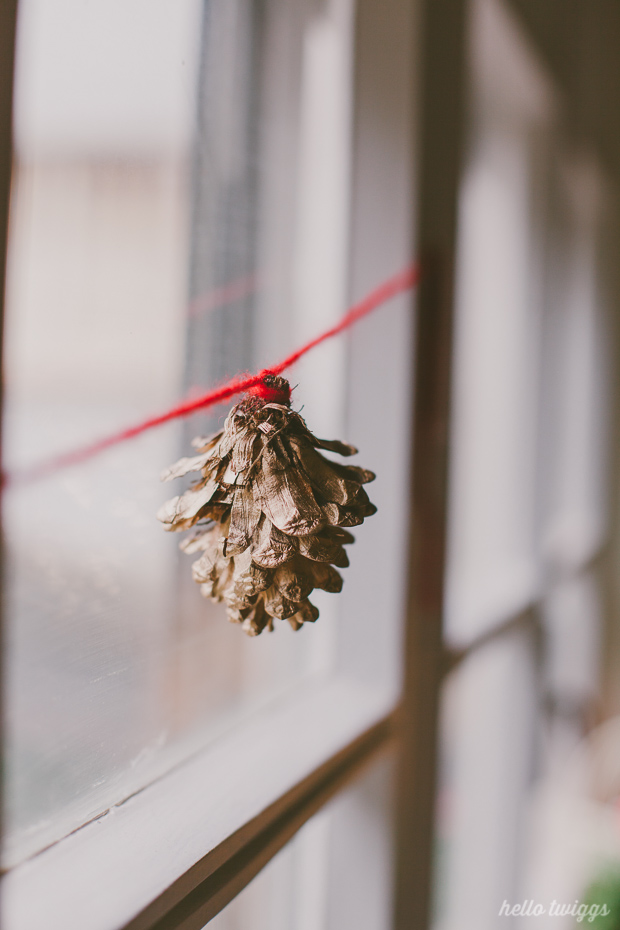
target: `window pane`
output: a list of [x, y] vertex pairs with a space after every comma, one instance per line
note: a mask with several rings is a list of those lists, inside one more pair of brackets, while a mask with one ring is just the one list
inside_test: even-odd
[[[351, 16], [348, 3], [310, 11], [301, 0], [294, 4], [180, 0], [117, 0], [84, 5], [76, 0], [23, 0], [18, 41], [16, 168], [11, 230], [6, 364], [5, 467], [17, 470], [165, 409], [183, 395], [241, 370], [271, 362], [343, 312], [346, 295]], [[8, 564], [8, 863], [21, 859], [122, 800], [245, 714], [282, 697], [302, 676], [331, 668], [338, 602], [319, 596], [321, 622], [294, 635], [285, 624], [272, 636], [249, 639], [190, 581], [190, 560], [154, 518], [160, 504], [179, 490], [158, 484], [161, 470], [189, 450], [189, 438], [223, 419], [222, 411], [166, 426], [35, 484], [10, 486], [5, 499]], [[343, 347], [333, 344], [307, 363], [295, 401], [318, 434], [343, 434]]]
[[438, 801], [438, 864], [435, 924], [437, 930], [490, 930], [497, 927], [497, 916], [503, 900], [521, 901], [522, 854], [527, 835], [527, 807], [534, 757], [534, 716], [536, 709], [536, 669], [531, 630], [515, 630], [506, 636], [479, 649], [447, 680], [443, 695], [442, 759]]
[[[169, 403], [178, 393], [182, 361], [188, 201], [187, 155], [192, 126], [199, 12], [196, 2], [83, 4], [68, 0], [50, 3], [27, 0], [20, 7], [16, 109], [17, 147], [10, 244], [6, 366], [5, 467], [17, 469], [98, 437]], [[174, 644], [174, 542], [152, 531], [153, 509], [161, 498], [156, 474], [175, 451], [175, 428], [125, 446], [96, 461], [28, 487], [12, 487], [5, 497], [9, 576], [8, 732], [8, 792], [9, 860], [51, 840], [134, 788], [178, 725], [166, 707], [166, 692], [175, 688], [166, 656]]]
[[391, 926], [393, 790], [394, 759], [387, 756], [377, 760], [300, 829], [296, 835], [240, 894], [221, 912], [207, 924], [209, 930], [337, 930], [354, 927], [358, 930], [388, 930]]
[[545, 197], [541, 195], [548, 168], [545, 157], [554, 114], [554, 102], [550, 86], [526, 42], [502, 4], [482, 0], [472, 4], [471, 92], [466, 165], [460, 191], [456, 304], [456, 328], [447, 597], [447, 636], [461, 642], [522, 609], [536, 593], [540, 580], [536, 537], [538, 388], [540, 376], [539, 344], [542, 306], [541, 251], [544, 245]]

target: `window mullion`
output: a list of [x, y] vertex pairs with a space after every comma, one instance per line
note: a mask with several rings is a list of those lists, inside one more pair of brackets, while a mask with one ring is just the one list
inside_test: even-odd
[[396, 804], [398, 808], [395, 917], [395, 930], [427, 930], [430, 916], [437, 754], [438, 709], [443, 660], [442, 628], [446, 543], [449, 420], [450, 408], [457, 202], [463, 115], [463, 85], [466, 20], [464, 0], [427, 0], [420, 4], [419, 47], [422, 51], [418, 132], [422, 147], [418, 154], [417, 250], [422, 270], [417, 296], [417, 330], [415, 334], [415, 384], [409, 551], [409, 576], [400, 762]]

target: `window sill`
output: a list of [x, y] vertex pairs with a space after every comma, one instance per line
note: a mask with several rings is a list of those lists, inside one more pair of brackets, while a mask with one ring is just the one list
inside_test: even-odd
[[199, 929], [241, 889], [312, 814], [377, 751], [385, 746], [393, 732], [394, 695], [339, 678], [307, 687], [247, 724], [238, 728], [171, 773], [4, 876], [2, 883], [2, 926], [9, 930], [34, 930], [43, 926], [50, 930], [159, 930], [165, 928]]

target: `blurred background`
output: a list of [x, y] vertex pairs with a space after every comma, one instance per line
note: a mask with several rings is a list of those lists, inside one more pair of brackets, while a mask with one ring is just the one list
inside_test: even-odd
[[[441, 690], [433, 930], [492, 930], [499, 927], [575, 927], [576, 913], [549, 916], [550, 902], [609, 906], [591, 922], [603, 930], [620, 929], [620, 620], [618, 179], [620, 175], [620, 8], [611, 0], [468, 0], [464, 5], [463, 145], [458, 194], [445, 612], [446, 673]], [[425, 140], [418, 129], [419, 3], [403, 0], [19, 0], [15, 105], [15, 143], [5, 328], [3, 441], [5, 469], [17, 470], [139, 420], [236, 373], [270, 364], [341, 316], [348, 304], [409, 263], [416, 252], [416, 177]], [[380, 512], [359, 534], [341, 598], [317, 597], [322, 617], [314, 628], [247, 639], [190, 582], [189, 560], [153, 518], [161, 503], [180, 489], [159, 484], [158, 473], [188, 450], [192, 436], [218, 427], [227, 409], [164, 426], [85, 464], [5, 493], [7, 766], [4, 863], [17, 864], [173, 768], [238, 722], [337, 670], [398, 692], [401, 673], [413, 343], [411, 302], [403, 296], [342, 339], [317, 349], [291, 373], [295, 403], [317, 435], [343, 438], [361, 447], [360, 463], [378, 472], [370, 493]], [[211, 924], [219, 930], [389, 930], [393, 865], [394, 759], [378, 763], [326, 807]], [[500, 916], [501, 906], [542, 903], [545, 915]]]

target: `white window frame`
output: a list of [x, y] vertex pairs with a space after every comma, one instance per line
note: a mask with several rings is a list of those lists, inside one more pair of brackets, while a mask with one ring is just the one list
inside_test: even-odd
[[295, 832], [392, 734], [391, 702], [386, 696], [342, 679], [313, 688], [230, 733], [201, 754], [11, 872], [5, 877], [4, 902], [7, 926], [14, 930], [44, 926], [68, 930], [157, 927], [165, 917], [169, 926], [202, 928], [259, 870]]

